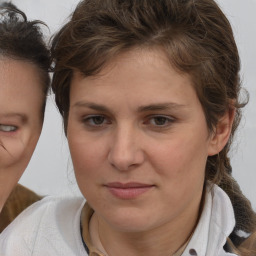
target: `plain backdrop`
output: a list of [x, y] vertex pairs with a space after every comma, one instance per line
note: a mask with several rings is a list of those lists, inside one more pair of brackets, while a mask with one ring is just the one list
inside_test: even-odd
[[[238, 46], [240, 53], [242, 67], [241, 74], [244, 86], [250, 95], [250, 101], [244, 110], [244, 116], [232, 150], [230, 155], [232, 160], [233, 169], [233, 173], [245, 194], [251, 201], [256, 210], [256, 170], [255, 166], [256, 152], [256, 65], [256, 20], [255, 16], [256, 6], [256, 0], [218, 0], [218, 2], [232, 24]], [[45, 121], [42, 134], [34, 155], [25, 173], [19, 182], [42, 195], [73, 194], [79, 194], [74, 177], [71, 160], [69, 154], [66, 139], [62, 127], [62, 121], [54, 103], [53, 95], [49, 95], [47, 104]], [[66, 21], [79, 0], [14, 0], [13, 3], [26, 13], [29, 19], [39, 19], [48, 24], [50, 30], [44, 29], [46, 40], [60, 28]]]

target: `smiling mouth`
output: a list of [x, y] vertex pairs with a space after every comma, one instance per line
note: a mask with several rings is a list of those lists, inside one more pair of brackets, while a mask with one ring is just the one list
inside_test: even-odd
[[115, 182], [113, 183], [109, 183], [105, 186], [109, 191], [111, 194], [120, 199], [124, 199], [129, 200], [138, 198], [141, 195], [147, 192], [156, 186], [149, 184], [145, 184], [133, 182], [129, 183], [123, 183]]

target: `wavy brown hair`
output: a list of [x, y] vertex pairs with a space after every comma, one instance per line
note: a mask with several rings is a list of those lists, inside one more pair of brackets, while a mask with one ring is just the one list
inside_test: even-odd
[[64, 127], [66, 132], [69, 107], [69, 90], [74, 70], [78, 70], [85, 76], [97, 75], [102, 68], [112, 59], [120, 53], [136, 48], [160, 48], [166, 53], [170, 62], [179, 72], [189, 74], [192, 80], [199, 99], [203, 108], [209, 131], [214, 132], [219, 119], [232, 108], [236, 109], [235, 117], [229, 141], [221, 152], [217, 155], [208, 157], [205, 173], [205, 180], [217, 184], [226, 191], [233, 205], [236, 219], [236, 226], [230, 237], [236, 247], [240, 246], [242, 239], [237, 235], [237, 231], [241, 230], [247, 233], [251, 233], [255, 230], [256, 222], [256, 216], [249, 201], [242, 193], [237, 183], [232, 176], [232, 170], [228, 155], [233, 138], [241, 118], [241, 109], [247, 102], [239, 102], [239, 96], [241, 88], [239, 75], [240, 67], [239, 55], [230, 23], [214, 0], [128, 0], [124, 1], [118, 0], [85, 0], [80, 2], [73, 14], [71, 20], [54, 36], [52, 44], [52, 58], [55, 65], [52, 86], [56, 99], [56, 103], [64, 119]]

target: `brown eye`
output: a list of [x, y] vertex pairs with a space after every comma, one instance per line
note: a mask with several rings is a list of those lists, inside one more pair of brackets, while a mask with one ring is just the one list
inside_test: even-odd
[[165, 127], [169, 125], [174, 122], [174, 119], [168, 116], [164, 116], [158, 115], [160, 116], [153, 116], [149, 119], [148, 123], [151, 125], [159, 127]]
[[168, 123], [168, 119], [165, 117], [160, 116], [158, 117], [151, 118], [154, 120], [152, 120], [155, 125], [160, 126], [166, 125]]
[[144, 122], [143, 121], [144, 125], [148, 125], [150, 129], [166, 129], [172, 126], [172, 125], [175, 121], [175, 118], [171, 117], [172, 116], [160, 115], [150, 115], [152, 116], [148, 116]]
[[88, 116], [83, 119], [83, 123], [87, 126], [92, 127], [101, 127], [105, 125], [110, 123], [108, 119], [105, 116], [101, 115], [92, 115]]
[[92, 120], [91, 121], [96, 125], [100, 125], [104, 123], [105, 118], [102, 116], [96, 116], [91, 118]]

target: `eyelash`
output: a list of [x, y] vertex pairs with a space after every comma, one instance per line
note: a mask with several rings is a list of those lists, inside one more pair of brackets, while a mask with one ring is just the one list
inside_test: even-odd
[[[103, 115], [89, 115], [82, 119], [83, 124], [84, 124], [89, 127], [102, 127], [105, 125], [103, 124], [97, 124], [95, 123], [96, 119], [97, 118], [101, 118], [105, 121], [107, 121], [107, 118]], [[107, 124], [109, 124], [112, 122], [107, 122]], [[94, 122], [94, 123], [91, 122], [95, 121]]]
[[[142, 123], [145, 125], [150, 125], [155, 128], [157, 129], [161, 129], [168, 128], [171, 124], [175, 122], [175, 120], [173, 117], [162, 115], [152, 115], [145, 118], [147, 119]], [[109, 119], [103, 115], [89, 115], [82, 119], [83, 124], [87, 126], [87, 127], [96, 128], [100, 128], [104, 127], [104, 126], [112, 123], [110, 119]], [[157, 121], [164, 121], [164, 124], [161, 124], [157, 125], [156, 122], [157, 119], [161, 119]], [[97, 125], [97, 121], [102, 121], [100, 122]], [[151, 122], [154, 121], [154, 123]], [[101, 120], [96, 120], [99, 119]]]
[[[174, 124], [175, 119], [173, 117], [162, 115], [152, 115], [154, 116], [149, 116], [146, 122], [143, 122], [147, 124], [148, 123], [155, 127], [155, 128], [159, 129], [164, 128], [168, 128], [173, 122]], [[164, 124], [157, 125], [156, 122], [157, 119], [161, 119], [157, 121], [164, 121]], [[154, 124], [151, 123], [152, 120], [154, 120]]]
[[0, 124], [0, 131], [8, 133], [6, 132], [10, 132], [9, 133], [17, 131], [18, 127], [13, 125], [10, 125]]

